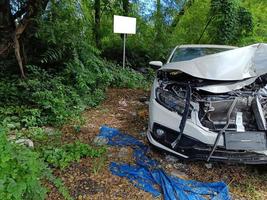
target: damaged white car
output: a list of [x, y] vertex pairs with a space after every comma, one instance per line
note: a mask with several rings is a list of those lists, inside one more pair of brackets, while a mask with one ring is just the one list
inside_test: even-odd
[[267, 139], [266, 139], [267, 127], [267, 44], [256, 44], [250, 46], [239, 48], [230, 46], [210, 45], [185, 45], [176, 47], [171, 54], [166, 64], [162, 66], [161, 61], [152, 61], [150, 64], [161, 68], [157, 71], [157, 75], [152, 88], [149, 110], [149, 128], [147, 134], [148, 139], [150, 143], [159, 148], [167, 151], [185, 159], [196, 160], [235, 162], [249, 164], [267, 164]]

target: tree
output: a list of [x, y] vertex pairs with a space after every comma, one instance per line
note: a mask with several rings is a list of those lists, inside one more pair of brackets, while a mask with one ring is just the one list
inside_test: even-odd
[[242, 7], [240, 5], [239, 1], [235, 0], [212, 0], [210, 10], [210, 18], [208, 22], [208, 32], [211, 38], [212, 38], [212, 42], [219, 44], [237, 44], [239, 40], [250, 32], [252, 32], [253, 28], [252, 16], [249, 11]]
[[267, 23], [266, 25], [267, 17], [267, 1], [249, 0], [251, 1], [243, 1], [241, 2], [241, 6], [247, 9], [252, 16], [253, 20], [253, 32], [245, 37], [244, 36], [240, 42], [242, 46], [243, 45], [254, 43], [260, 43], [258, 42], [266, 43], [267, 41], [266, 32], [267, 34]]
[[1, 55], [7, 51], [10, 47], [11, 45], [10, 40], [11, 42], [12, 38], [10, 38], [9, 32], [13, 30], [14, 29], [14, 25], [12, 22], [12, 16], [11, 11], [10, 4], [9, 0], [1, 0], [0, 3], [0, 55]]
[[[25, 78], [23, 53], [21, 53], [23, 48], [21, 48], [21, 41], [20, 39], [22, 35], [29, 26], [32, 18], [36, 16], [41, 10], [45, 8], [49, 0], [41, 1], [43, 0], [26, 0], [22, 1], [10, 0], [0, 0], [0, 40], [1, 44], [0, 45], [0, 57], [5, 57], [10, 53], [10, 49], [14, 48], [15, 55], [19, 66], [22, 78]], [[11, 11], [11, 7], [13, 7], [15, 11], [14, 14]]]
[[95, 18], [94, 25], [94, 33], [96, 46], [99, 48], [100, 46], [100, 28], [101, 12], [101, 0], [95, 0], [94, 5], [94, 9], [95, 15], [94, 20]]
[[129, 14], [129, 0], [122, 0], [123, 6], [123, 12], [124, 16], [128, 16]]
[[[178, 16], [177, 24], [172, 29], [172, 43], [173, 45], [184, 44], [192, 44], [197, 43], [198, 40], [208, 20], [210, 3], [210, 0], [196, 0], [189, 5], [184, 5], [186, 6], [182, 14]], [[201, 43], [208, 43], [210, 42], [206, 32], [201, 39]]]
[[162, 33], [163, 29], [162, 31], [163, 25], [163, 18], [161, 6], [161, 0], [157, 0], [156, 6], [156, 10], [155, 25], [156, 37], [156, 41], [161, 41], [162, 39]]
[[176, 0], [176, 3], [178, 6], [179, 11], [177, 12], [176, 13], [176, 14], [173, 19], [171, 26], [174, 27], [176, 26], [179, 21], [184, 15], [186, 10], [190, 8], [193, 5], [194, 1], [195, 0], [185, 0], [179, 1], [181, 0]]
[[[154, 19], [155, 19], [154, 26], [154, 30], [155, 34], [154, 41], [153, 40], [154, 46], [152, 51], [153, 53], [153, 57], [162, 58], [164, 57], [163, 52], [158, 50], [161, 49], [166, 48], [165, 43], [166, 41], [164, 37], [165, 33], [164, 26], [165, 25], [164, 20], [164, 16], [163, 16], [161, 0], [157, 0], [156, 3], [156, 9]], [[159, 51], [160, 52], [163, 53], [160, 55]]]

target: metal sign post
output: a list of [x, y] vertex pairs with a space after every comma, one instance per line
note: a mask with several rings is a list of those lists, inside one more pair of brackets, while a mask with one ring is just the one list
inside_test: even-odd
[[126, 52], [126, 34], [124, 34], [124, 38], [123, 49], [123, 68], [125, 68]]
[[125, 68], [126, 52], [126, 35], [129, 34], [135, 34], [136, 32], [136, 18], [121, 16], [114, 15], [114, 33], [118, 33], [123, 34], [123, 68]]

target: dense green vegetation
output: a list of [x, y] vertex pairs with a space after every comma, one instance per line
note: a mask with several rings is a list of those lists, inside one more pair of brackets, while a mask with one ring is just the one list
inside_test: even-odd
[[[66, 198], [70, 198], [59, 179], [52, 176], [51, 169], [67, 167], [71, 162], [76, 161], [83, 157], [100, 157], [106, 149], [99, 149], [77, 141], [70, 144], [63, 144], [59, 142], [61, 134], [58, 130], [48, 134], [45, 130], [45, 126], [54, 126], [59, 128], [69, 120], [78, 119], [82, 111], [88, 107], [97, 106], [105, 97], [105, 92], [108, 87], [149, 88], [149, 82], [153, 76], [153, 70], [148, 68], [147, 62], [154, 59], [164, 61], [170, 49], [179, 44], [190, 43], [216, 43], [242, 46], [259, 42], [267, 42], [267, 2], [255, 0], [184, 0], [170, 1], [166, 0], [148, 1], [135, 0], [131, 1], [125, 0], [81, 0], [77, 1], [69, 0], [60, 1], [50, 0], [41, 1], [37, 0], [1, 0], [0, 5], [0, 126], [0, 193], [1, 199], [44, 199], [46, 190], [42, 183], [46, 181], [54, 183]], [[133, 16], [137, 18], [137, 34], [127, 36], [127, 68], [121, 68], [122, 35], [112, 33], [113, 14]], [[17, 139], [26, 137], [34, 141], [36, 147], [32, 149], [16, 144], [9, 139], [11, 134]], [[145, 75], [136, 71], [146, 71]]]
[[40, 162], [36, 153], [25, 147], [12, 144], [8, 141], [5, 134], [1, 130], [0, 139], [1, 158], [0, 161], [0, 177], [1, 183], [0, 192], [0, 196], [5, 199], [43, 199], [45, 195], [45, 189], [41, 186], [41, 182], [38, 178], [44, 176], [42, 175], [44, 168], [41, 161]]

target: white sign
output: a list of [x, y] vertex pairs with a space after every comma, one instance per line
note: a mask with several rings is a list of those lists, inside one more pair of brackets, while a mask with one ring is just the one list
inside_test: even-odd
[[136, 18], [120, 16], [114, 15], [114, 33], [127, 34], [136, 34]]

